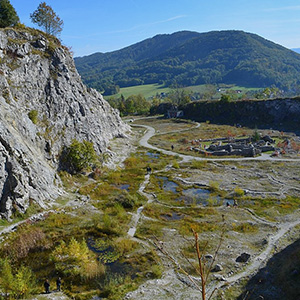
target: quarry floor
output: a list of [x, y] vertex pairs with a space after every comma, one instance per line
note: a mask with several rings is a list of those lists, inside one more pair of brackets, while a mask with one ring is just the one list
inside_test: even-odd
[[[236, 207], [229, 206], [225, 204], [214, 207], [214, 213], [200, 218], [202, 222], [217, 224], [226, 228], [214, 265], [221, 265], [222, 270], [218, 272], [211, 272], [207, 286], [207, 295], [216, 290], [212, 299], [235, 299], [242, 294], [241, 287], [264, 266], [271, 257], [300, 238], [299, 204], [297, 209], [285, 210], [277, 209], [276, 204], [271, 206], [267, 205], [265, 210], [256, 210], [246, 203], [253, 200], [246, 200]], [[153, 146], [149, 140], [155, 133], [155, 129], [149, 125], [150, 120], [148, 118], [146, 127], [141, 120], [137, 122], [145, 127], [133, 127], [141, 136], [144, 132], [141, 128], [148, 129], [140, 140], [140, 146], [156, 151], [160, 151], [168, 155], [174, 155], [181, 161], [178, 169], [170, 166], [162, 170], [155, 170], [152, 174], [145, 177], [145, 184], [142, 191], [150, 203], [166, 208], [167, 207], [172, 211], [185, 210], [168, 203], [159, 201], [150, 188], [147, 196], [147, 187], [149, 183], [149, 177], [159, 175], [161, 172], [171, 180], [178, 182], [187, 187], [192, 186], [210, 187], [213, 183], [217, 183], [219, 189], [226, 192], [228, 200], [238, 190], [243, 190], [243, 197], [257, 201], [268, 199], [277, 200], [278, 207], [284, 205], [280, 201], [288, 196], [298, 196], [300, 189], [299, 156], [274, 158], [269, 155], [255, 158], [242, 158], [206, 159], [179, 154], [174, 151], [162, 149], [157, 145]], [[172, 229], [172, 220], [163, 229], [163, 235], [159, 238], [158, 245], [162, 245], [163, 249], [166, 254], [160, 253], [165, 270], [161, 279], [147, 281], [135, 291], [128, 294], [124, 299], [200, 299], [200, 292], [189, 278], [177, 272], [176, 268], [168, 256], [172, 256], [183, 269], [189, 269], [186, 258], [180, 254], [188, 243], [192, 246], [194, 242], [192, 234], [188, 236], [183, 236], [175, 225]], [[214, 256], [221, 233], [220, 230], [203, 232], [199, 234], [199, 239], [209, 244], [204, 254]], [[136, 214], [134, 223], [137, 228], [145, 222], [155, 224], [157, 220], [148, 218], [140, 209], [138, 219]], [[251, 257], [246, 263], [236, 262], [237, 257], [243, 253], [248, 253]], [[200, 168], [191, 168], [189, 164], [192, 160], [206, 161]], [[254, 230], [239, 231], [234, 228], [249, 224]], [[191, 264], [197, 265], [197, 256], [189, 258]], [[165, 127], [160, 127], [159, 134], [168, 127], [165, 123]], [[199, 276], [193, 275], [196, 281]], [[153, 245], [151, 238], [148, 242]], [[178, 131], [183, 129], [174, 129]]]

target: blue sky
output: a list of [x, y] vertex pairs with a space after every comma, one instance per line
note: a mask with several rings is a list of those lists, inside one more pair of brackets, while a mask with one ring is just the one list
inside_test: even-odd
[[[241, 30], [257, 34], [265, 38], [288, 48], [300, 48], [300, 0], [294, 0], [84, 0], [47, 0], [46, 3], [51, 6], [56, 13], [64, 22], [64, 27], [60, 37], [64, 45], [71, 47], [75, 57], [87, 55], [97, 52], [107, 52], [117, 50], [151, 37], [157, 34], [172, 33], [177, 31], [186, 30], [201, 32], [216, 30]], [[37, 27], [30, 21], [30, 15], [43, 0], [10, 0], [21, 20], [26, 26]]]

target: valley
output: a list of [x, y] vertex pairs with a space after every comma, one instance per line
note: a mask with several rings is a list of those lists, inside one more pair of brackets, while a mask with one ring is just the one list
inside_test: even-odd
[[[259, 280], [247, 287], [248, 280], [264, 267], [270, 258], [298, 240], [300, 224], [299, 217], [299, 154], [271, 158], [270, 154], [251, 158], [208, 158], [184, 154], [176, 143], [178, 137], [173, 134], [199, 136], [211, 133], [226, 134], [228, 130], [252, 133], [252, 129], [209, 124], [199, 124], [183, 120], [152, 118], [140, 118], [133, 122], [130, 140], [116, 139], [110, 143], [110, 149], [120, 154], [115, 160], [115, 169], [100, 169], [76, 175], [61, 173], [61, 177], [68, 192], [47, 212], [36, 214], [11, 228], [15, 233], [9, 234], [4, 223], [0, 234], [12, 248], [10, 241], [17, 241], [19, 236], [38, 228], [47, 236], [49, 246], [35, 246], [21, 259], [41, 279], [47, 276], [53, 281], [57, 273], [63, 275], [63, 289], [65, 297], [80, 299], [90, 299], [93, 294], [109, 299], [201, 299], [200, 291], [195, 285], [199, 284], [197, 272], [197, 260], [191, 228], [199, 234], [200, 245], [208, 267], [222, 237], [220, 247], [212, 267], [217, 269], [210, 272], [207, 287], [208, 296], [216, 288], [213, 299], [243, 299], [247, 292], [254, 295]], [[73, 239], [77, 240], [84, 239], [92, 253], [99, 259], [105, 270], [103, 274], [86, 269], [85, 280], [54, 266], [49, 258], [61, 240], [67, 241]], [[288, 274], [291, 291], [285, 291], [286, 299], [294, 299], [297, 276]], [[261, 294], [272, 293], [271, 286], [267, 285]], [[236, 262], [244, 252], [248, 258], [243, 262]], [[272, 299], [280, 299], [280, 288], [276, 293]], [[58, 297], [63, 294], [54, 292], [49, 297]], [[173, 151], [167, 144], [171, 140], [174, 145]], [[47, 295], [42, 295], [36, 299], [46, 299]], [[147, 172], [146, 167], [151, 167], [151, 173]]]
[[[66, 35], [79, 41], [82, 53], [119, 45], [124, 48], [103, 53], [99, 52], [73, 58], [75, 51], [60, 38], [64, 22], [44, 1], [29, 16], [34, 28], [24, 25], [9, 0], [0, 1], [0, 281], [0, 299], [55, 300], [183, 300], [190, 299], [213, 300], [300, 300], [300, 130], [300, 57], [298, 53], [254, 33], [244, 31], [254, 14], [261, 24], [271, 24], [268, 15], [272, 15], [279, 34], [284, 35], [279, 26], [290, 23], [278, 16], [289, 11], [289, 22], [296, 6], [256, 5], [262, 16], [250, 9], [247, 19], [243, 17], [241, 28], [203, 32], [185, 30], [157, 35], [168, 23], [168, 33], [180, 18], [176, 31], [195, 16], [202, 26], [192, 28], [228, 28], [228, 18], [238, 22], [238, 15], [247, 16], [247, 4], [234, 6], [243, 10], [238, 14], [230, 7], [220, 5], [221, 14], [212, 16], [220, 7], [212, 4], [206, 14], [204, 4], [183, 5], [171, 4], [168, 10], [155, 8], [155, 20], [150, 18], [152, 3], [134, 5], [120, 1], [108, 10], [108, 3], [94, 4], [88, 13], [74, 3], [71, 11], [66, 3], [57, 3], [59, 9], [69, 21], [65, 23]], [[25, 6], [22, 1], [17, 1], [24, 20], [32, 3]], [[85, 38], [102, 43], [96, 47], [84, 45]], [[93, 21], [92, 13], [97, 13], [97, 23], [87, 23], [85, 17]], [[226, 26], [212, 25], [215, 19], [225, 21]], [[76, 10], [84, 22], [80, 24]], [[201, 14], [194, 9], [201, 6]]]

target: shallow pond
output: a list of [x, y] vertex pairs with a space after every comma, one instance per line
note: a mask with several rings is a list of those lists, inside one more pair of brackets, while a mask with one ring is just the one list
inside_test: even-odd
[[[212, 194], [208, 189], [198, 188], [189, 188], [182, 191], [182, 195], [176, 199], [178, 200], [176, 201], [183, 201], [185, 205], [190, 205], [194, 204], [207, 206], [208, 205], [228, 205], [232, 206], [234, 203], [233, 199], [224, 199], [218, 196], [212, 196]], [[158, 177], [157, 178], [161, 181], [160, 186], [163, 191], [168, 191], [179, 194], [176, 189], [180, 186], [179, 185], [173, 181], [169, 181], [168, 177], [162, 176]]]
[[159, 153], [155, 153], [151, 152], [148, 151], [146, 154], [148, 157], [157, 159], [160, 158], [160, 154]]
[[174, 182], [169, 180], [167, 177], [162, 176], [160, 177], [156, 177], [161, 180], [162, 180], [161, 188], [165, 191], [172, 191], [170, 192], [176, 193], [177, 191], [178, 184]]
[[116, 185], [112, 185], [115, 187], [119, 189], [129, 191], [130, 185], [131, 184], [118, 184]]

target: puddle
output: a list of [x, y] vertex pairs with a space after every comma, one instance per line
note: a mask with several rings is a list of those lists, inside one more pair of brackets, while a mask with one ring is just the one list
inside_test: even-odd
[[233, 206], [234, 202], [234, 200], [232, 199], [224, 199], [223, 204], [227, 206], [229, 206], [227, 205]]
[[187, 189], [182, 191], [182, 192], [184, 196], [188, 196], [192, 197], [196, 199], [208, 199], [210, 196], [210, 191], [206, 189], [196, 188], [191, 188]]
[[162, 180], [162, 183], [161, 188], [165, 191], [170, 191], [174, 193], [178, 192], [177, 191], [178, 184], [172, 181], [171, 181], [166, 177], [160, 176], [162, 177], [156, 177], [161, 180]]
[[118, 188], [122, 190], [126, 190], [129, 191], [130, 184], [120, 184], [122, 185], [118, 185]]
[[205, 206], [210, 205], [219, 205], [224, 204], [225, 206], [227, 202], [229, 202], [231, 206], [233, 204], [233, 200], [225, 200], [221, 198], [218, 196], [211, 196], [211, 192], [210, 191], [206, 189], [196, 188], [190, 188], [182, 191], [183, 196], [179, 197], [176, 201], [183, 201], [187, 205], [195, 204], [199, 205], [200, 204]]
[[184, 218], [184, 216], [185, 215], [181, 214], [175, 212], [173, 212], [169, 214], [162, 214], [161, 217], [168, 221], [180, 220]]
[[129, 191], [130, 185], [131, 184], [119, 184], [117, 185], [112, 185], [115, 187], [119, 189]]
[[160, 154], [159, 153], [147, 152], [146, 154], [148, 157], [157, 159], [160, 158]]
[[119, 253], [111, 246], [107, 245], [104, 240], [96, 239], [93, 237], [89, 237], [87, 241], [88, 248], [92, 251], [97, 254], [99, 261], [105, 264], [106, 270], [106, 276], [110, 279], [119, 278], [118, 276], [124, 277], [129, 275], [133, 280], [136, 276], [137, 269], [132, 266], [128, 263], [121, 262]]

